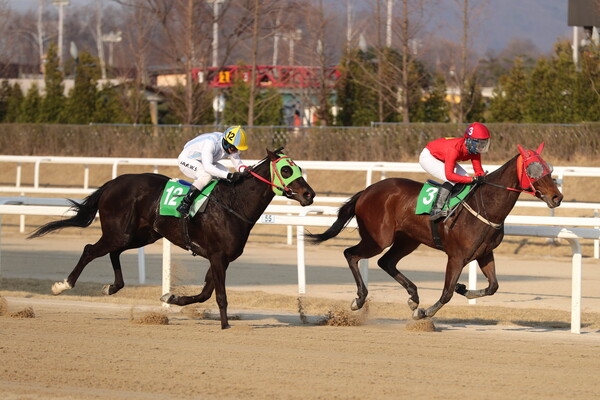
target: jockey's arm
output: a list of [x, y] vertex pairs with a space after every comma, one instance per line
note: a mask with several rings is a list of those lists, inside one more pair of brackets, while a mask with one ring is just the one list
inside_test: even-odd
[[472, 179], [468, 176], [463, 176], [455, 173], [454, 171], [457, 161], [457, 154], [449, 152], [446, 158], [444, 168], [446, 179], [451, 182], [458, 183], [470, 183]]
[[227, 172], [224, 171], [218, 168], [214, 165], [215, 163], [213, 156], [213, 151], [211, 146], [205, 146], [202, 150], [201, 161], [204, 170], [213, 176], [218, 178], [225, 179], [227, 178]]
[[247, 167], [243, 164], [243, 163], [239, 155], [239, 153], [235, 153], [231, 155], [230, 156], [230, 161], [231, 159], [235, 171], [239, 172], [243, 172], [241, 171]]
[[481, 162], [481, 157], [478, 153], [476, 157], [475, 157], [471, 160], [474, 171], [476, 176], [481, 176], [485, 174], [484, 170], [483, 170]]

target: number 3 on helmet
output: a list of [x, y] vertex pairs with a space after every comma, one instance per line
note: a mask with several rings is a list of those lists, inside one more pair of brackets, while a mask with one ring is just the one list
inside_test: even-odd
[[466, 139], [466, 147], [470, 154], [476, 154], [485, 153], [488, 151], [490, 142], [490, 135], [487, 127], [483, 124], [476, 122], [469, 126], [465, 132], [464, 136]]
[[241, 126], [232, 126], [227, 129], [224, 133], [223, 140], [224, 138], [224, 145], [228, 147], [234, 146], [236, 148], [241, 151], [247, 150], [248, 148], [246, 140], [246, 134]]

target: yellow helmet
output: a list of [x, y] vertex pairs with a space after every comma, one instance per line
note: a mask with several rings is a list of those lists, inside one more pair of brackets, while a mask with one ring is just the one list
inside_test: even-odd
[[246, 134], [241, 126], [232, 126], [227, 129], [224, 133], [223, 138], [223, 145], [226, 150], [234, 145], [239, 151], [244, 151], [248, 149], [246, 138]]

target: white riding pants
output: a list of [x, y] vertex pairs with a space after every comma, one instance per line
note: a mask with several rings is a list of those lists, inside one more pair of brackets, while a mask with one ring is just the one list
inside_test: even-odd
[[[435, 177], [443, 182], [448, 181], [454, 185], [456, 182], [451, 182], [446, 178], [445, 169], [445, 163], [442, 161], [434, 157], [426, 147], [421, 153], [419, 157], [419, 163], [424, 170]], [[468, 175], [467, 171], [461, 166], [457, 162], [454, 168], [454, 172], [459, 175], [464, 176]]]
[[[211, 181], [213, 177], [210, 173], [206, 172], [202, 165], [200, 161], [196, 159], [185, 157], [179, 157], [178, 161], [180, 170], [189, 178], [193, 179], [193, 185], [198, 189], [202, 189]], [[225, 172], [229, 173], [229, 169], [219, 163], [213, 164], [219, 169]]]

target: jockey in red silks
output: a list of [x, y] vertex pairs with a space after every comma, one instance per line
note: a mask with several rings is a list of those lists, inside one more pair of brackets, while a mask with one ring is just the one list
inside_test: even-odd
[[[442, 211], [443, 206], [452, 188], [455, 183], [467, 183], [483, 181], [485, 173], [482, 168], [481, 159], [481, 154], [488, 151], [490, 143], [490, 135], [487, 127], [483, 124], [476, 122], [470, 125], [466, 130], [462, 138], [442, 138], [430, 142], [420, 154], [419, 163], [424, 170], [444, 182], [439, 191], [438, 197], [430, 216], [431, 221], [447, 216], [447, 211]], [[471, 160], [475, 175], [472, 179], [467, 173], [457, 162]]]

